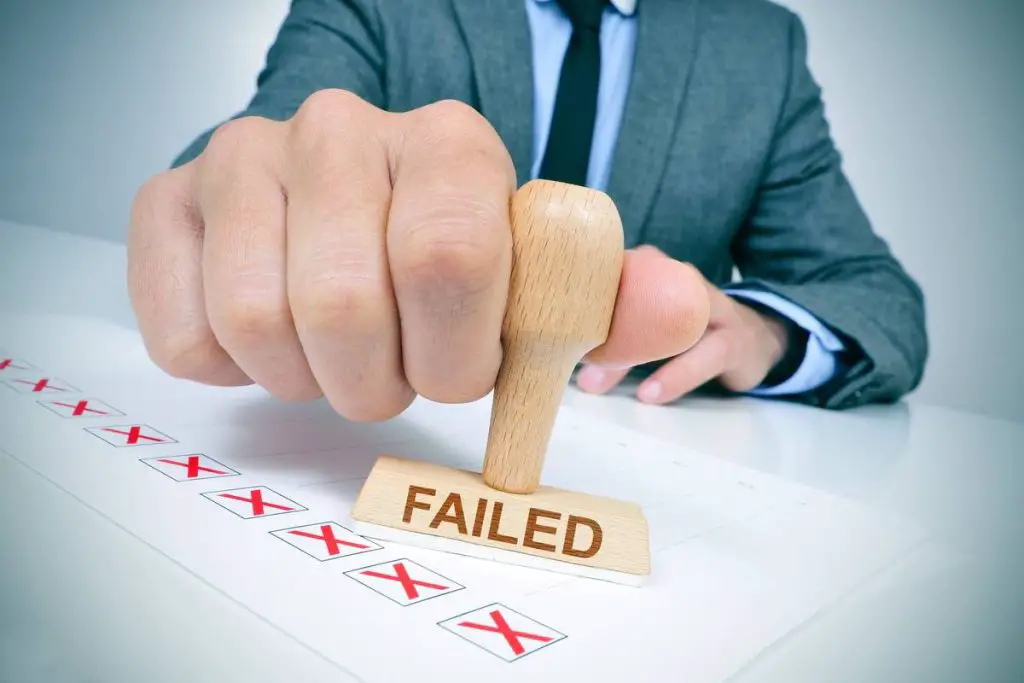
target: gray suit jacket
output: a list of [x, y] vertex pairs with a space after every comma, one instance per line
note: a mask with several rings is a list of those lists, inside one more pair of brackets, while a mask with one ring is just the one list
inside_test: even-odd
[[[699, 267], [712, 282], [728, 284], [736, 267], [745, 286], [767, 288], [812, 312], [847, 342], [842, 372], [825, 387], [795, 400], [832, 409], [897, 399], [920, 383], [928, 351], [923, 294], [872, 228], [842, 170], [827, 124], [820, 92], [807, 65], [807, 40], [802, 23], [795, 14], [766, 0], [640, 0], [635, 65], [608, 189], [622, 216], [628, 247], [645, 242]], [[288, 119], [311, 93], [324, 88], [347, 89], [382, 108], [401, 112], [443, 99], [461, 100], [481, 112], [499, 132], [513, 159], [520, 183], [529, 179], [533, 115], [530, 35], [523, 0], [295, 0], [268, 55], [252, 101], [238, 116], [256, 115], [278, 120]], [[182, 164], [202, 152], [211, 130], [193, 142], [174, 163]]]

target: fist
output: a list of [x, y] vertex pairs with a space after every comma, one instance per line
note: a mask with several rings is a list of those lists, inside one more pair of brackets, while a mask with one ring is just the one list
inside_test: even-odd
[[128, 241], [128, 289], [144, 343], [153, 361], [170, 375], [212, 385], [258, 384], [285, 401], [325, 397], [336, 411], [353, 420], [387, 419], [403, 411], [417, 394], [440, 402], [465, 402], [484, 396], [492, 387], [501, 359], [500, 333], [510, 270], [509, 200], [516, 187], [515, 172], [505, 146], [488, 123], [468, 106], [444, 101], [403, 114], [385, 112], [344, 91], [321, 91], [311, 96], [288, 122], [251, 117], [228, 122], [216, 131], [202, 155], [186, 165], [154, 177], [142, 187], [133, 203]]

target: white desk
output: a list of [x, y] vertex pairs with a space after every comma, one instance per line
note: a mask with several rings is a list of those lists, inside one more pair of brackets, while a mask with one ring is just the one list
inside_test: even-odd
[[[745, 682], [1024, 681], [1024, 425], [909, 402], [895, 406], [834, 413], [760, 400], [692, 400], [666, 409], [640, 405], [624, 390], [607, 397], [585, 396], [570, 388], [565, 401], [576, 408], [727, 460], [896, 511], [921, 523], [955, 554], [941, 562], [918, 561], [872, 593], [826, 614], [772, 649], [734, 680]], [[271, 626], [179, 569], [152, 549], [97, 518], [81, 515], [69, 496], [27, 472], [13, 472], [0, 481], [0, 577], [0, 680], [14, 682], [331, 680], [332, 667]], [[134, 325], [124, 286], [124, 246], [0, 221], [0, 312], [64, 313], [93, 316], [130, 328]], [[45, 544], [34, 535], [50, 529]], [[20, 521], [31, 520], [32, 534]]]

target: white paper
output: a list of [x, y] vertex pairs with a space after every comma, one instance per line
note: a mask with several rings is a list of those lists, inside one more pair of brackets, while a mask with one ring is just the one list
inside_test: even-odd
[[6, 319], [0, 334], [0, 457], [14, 457], [214, 586], [362, 680], [602, 681], [606, 680], [718, 682], [730, 676], [760, 652], [926, 539], [917, 527], [842, 500], [563, 409], [557, 421], [544, 474], [544, 483], [641, 503], [651, 527], [652, 577], [638, 588], [365, 539], [351, 532], [350, 508], [378, 454], [385, 453], [479, 471], [489, 416], [487, 400], [461, 407], [418, 401], [401, 417], [383, 424], [349, 424], [322, 402], [302, 405], [277, 402], [255, 387], [224, 390], [171, 379], [153, 367], [135, 333], [73, 317]]

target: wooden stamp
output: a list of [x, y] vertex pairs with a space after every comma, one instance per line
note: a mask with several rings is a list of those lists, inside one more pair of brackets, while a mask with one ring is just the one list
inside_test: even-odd
[[638, 504], [540, 485], [543, 464], [562, 396], [577, 362], [607, 339], [619, 285], [623, 255], [623, 233], [618, 213], [607, 194], [586, 188], [538, 179], [521, 187], [511, 203], [513, 251], [510, 291], [503, 326], [503, 360], [494, 390], [490, 424], [482, 470], [479, 474], [385, 455], [374, 465], [350, 515], [365, 535], [475, 556], [633, 584], [640, 583], [650, 570], [648, 525]]
[[382, 456], [376, 463], [362, 491], [352, 514], [356, 531], [381, 540], [393, 540], [455, 553], [637, 585], [650, 571], [647, 523], [638, 505], [612, 499], [543, 486], [528, 494], [508, 493], [488, 486], [480, 474], [424, 462]]

